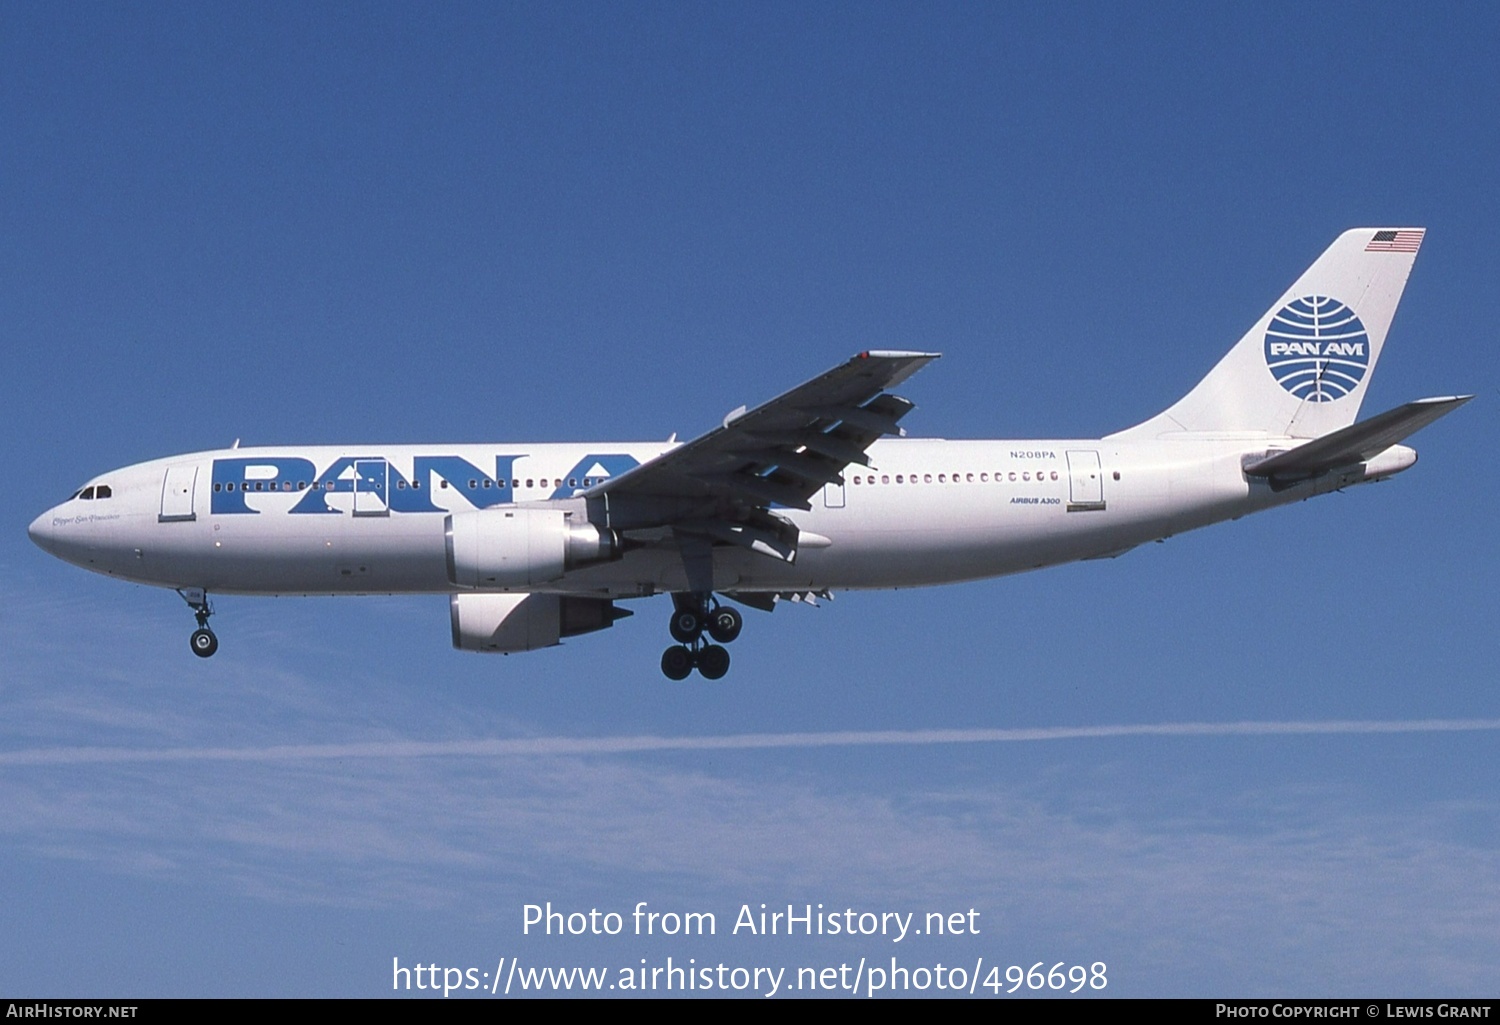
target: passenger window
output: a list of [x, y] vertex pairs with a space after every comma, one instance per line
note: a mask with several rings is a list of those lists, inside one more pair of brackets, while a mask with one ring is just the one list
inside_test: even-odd
[[468, 487], [471, 491], [477, 489], [477, 479], [470, 479], [468, 482]]
[[988, 482], [989, 477], [988, 473], [981, 473], [980, 476], [981, 482]]
[[440, 489], [449, 489], [449, 482], [445, 479], [440, 480]]
[[888, 475], [882, 475], [881, 480], [881, 484], [889, 484], [890, 480]]
[[534, 487], [534, 482], [529, 478], [526, 482], [526, 488], [530, 488]]
[[396, 486], [398, 490], [405, 490], [408, 484], [403, 480], [398, 479]]
[[1057, 471], [1051, 471], [1051, 480], [1056, 481], [1059, 479]]
[[946, 474], [938, 474], [938, 483], [946, 483]]
[[486, 478], [483, 482], [483, 489], [490, 489], [492, 486], [492, 481]]
[[924, 474], [923, 478], [925, 483], [932, 483], [932, 474]]
[[577, 487], [577, 478], [569, 478], [569, 487]]
[[219, 493], [223, 487], [222, 483], [215, 482], [212, 489], [214, 493]]

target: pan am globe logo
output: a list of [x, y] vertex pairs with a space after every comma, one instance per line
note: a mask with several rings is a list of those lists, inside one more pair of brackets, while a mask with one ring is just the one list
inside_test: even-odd
[[1307, 296], [1289, 303], [1274, 315], [1266, 332], [1264, 351], [1268, 369], [1282, 387], [1297, 397], [1310, 402], [1331, 402], [1344, 397], [1359, 384], [1369, 369], [1369, 338], [1362, 322], [1346, 304], [1327, 296]]

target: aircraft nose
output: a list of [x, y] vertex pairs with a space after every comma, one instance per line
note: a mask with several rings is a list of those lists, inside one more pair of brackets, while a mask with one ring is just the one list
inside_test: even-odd
[[28, 535], [33, 542], [45, 551], [51, 553], [53, 549], [52, 541], [53, 531], [51, 520], [51, 511], [49, 510], [36, 518], [28, 527]]

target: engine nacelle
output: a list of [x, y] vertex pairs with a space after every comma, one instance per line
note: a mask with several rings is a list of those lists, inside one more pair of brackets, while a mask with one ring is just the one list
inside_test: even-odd
[[502, 593], [466, 593], [451, 595], [450, 602], [453, 646], [461, 650], [500, 653], [521, 652], [559, 644], [560, 639], [607, 628], [616, 620], [633, 614], [628, 610], [616, 608], [611, 600], [546, 594]]
[[525, 588], [557, 581], [567, 570], [620, 557], [619, 535], [586, 522], [574, 524], [569, 513], [556, 509], [501, 506], [483, 510], [450, 514], [445, 520], [447, 570], [450, 583], [464, 588]]

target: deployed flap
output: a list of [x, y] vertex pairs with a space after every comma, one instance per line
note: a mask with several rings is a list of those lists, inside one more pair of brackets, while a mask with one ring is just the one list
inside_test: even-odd
[[914, 407], [909, 401], [886, 392], [938, 357], [937, 353], [873, 351], [859, 354], [843, 364], [753, 409], [734, 411], [718, 428], [584, 493], [596, 522], [617, 530], [671, 526], [788, 559], [794, 552], [795, 527], [765, 510], [771, 505], [808, 510], [811, 498], [828, 483], [842, 483], [843, 469], [851, 463], [868, 464], [865, 450], [881, 435], [903, 433], [897, 422]]
[[1253, 476], [1286, 479], [1305, 479], [1339, 467], [1367, 461], [1470, 400], [1473, 395], [1416, 400], [1247, 466], [1245, 472]]

